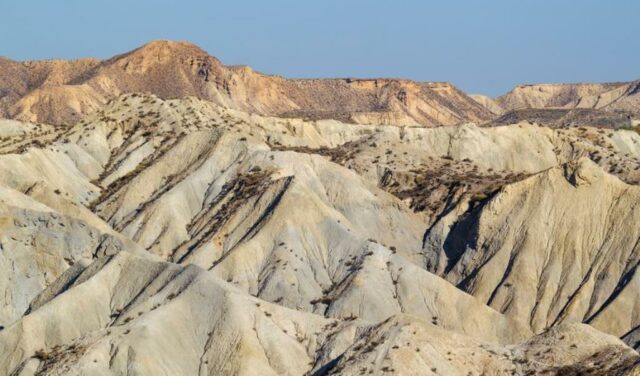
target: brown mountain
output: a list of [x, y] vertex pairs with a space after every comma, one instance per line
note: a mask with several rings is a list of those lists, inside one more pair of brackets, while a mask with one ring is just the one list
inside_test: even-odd
[[[61, 91], [59, 88], [78, 79], [89, 70], [100, 63], [94, 59], [86, 59], [74, 61], [48, 60], [50, 61], [16, 62], [0, 57], [0, 116], [9, 117], [18, 116], [23, 108], [29, 108], [33, 111], [44, 112], [42, 108], [53, 106], [50, 102], [54, 102], [55, 94]], [[69, 103], [70, 107], [77, 107], [76, 103]], [[34, 117], [30, 117], [30, 120], [39, 120]]]
[[16, 119], [57, 124], [68, 124], [79, 120], [83, 115], [101, 107], [111, 99], [123, 93], [150, 92], [162, 98], [193, 96], [231, 108], [264, 115], [302, 117], [312, 119], [332, 118], [356, 123], [371, 124], [418, 125], [434, 126], [488, 120], [493, 114], [449, 83], [426, 83], [392, 79], [287, 79], [282, 77], [260, 74], [245, 66], [226, 66], [195, 45], [181, 42], [155, 41], [135, 50], [104, 61], [89, 59], [69, 62], [61, 61], [16, 62], [4, 59], [0, 60], [0, 116]]

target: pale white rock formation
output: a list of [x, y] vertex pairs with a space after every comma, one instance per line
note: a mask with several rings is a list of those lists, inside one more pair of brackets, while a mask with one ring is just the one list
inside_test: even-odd
[[522, 343], [509, 346], [498, 346], [477, 341], [459, 334], [453, 334], [429, 323], [411, 316], [401, 315], [369, 328], [347, 349], [338, 364], [328, 373], [334, 375], [391, 374], [414, 375], [465, 375], [490, 374], [494, 375], [579, 374], [618, 375], [638, 373], [638, 355], [617, 338], [603, 334], [585, 324], [563, 324]]
[[639, 294], [636, 270], [640, 256], [638, 245], [640, 234], [634, 225], [640, 218], [637, 202], [640, 198], [640, 188], [628, 185], [607, 174], [586, 158], [573, 163], [551, 169], [505, 187], [483, 205], [473, 208], [466, 207], [445, 217], [426, 235], [425, 242], [428, 268], [505, 314], [530, 324], [536, 332], [562, 321], [584, 321], [603, 331], [622, 337], [638, 325], [637, 307]]
[[392, 373], [411, 374], [466, 374], [470, 372], [484, 372], [525, 374], [532, 371], [583, 369], [598, 372], [632, 372], [639, 359], [636, 352], [614, 337], [603, 334], [585, 325], [562, 326], [517, 345], [503, 346], [484, 342], [448, 331], [418, 318], [405, 315], [393, 316], [378, 325], [352, 319], [336, 320], [288, 309], [250, 297], [230, 284], [195, 266], [184, 267], [122, 252], [99, 258], [93, 264], [63, 276], [61, 283], [52, 285], [34, 303], [32, 312], [13, 325], [0, 332], [0, 371], [6, 374], [29, 375], [123, 375], [132, 373], [146, 375], [193, 374], [256, 375], [361, 374], [363, 368], [376, 374]]
[[[10, 277], [0, 285], [8, 298], [0, 313], [0, 373], [20, 375], [41, 374], [287, 374], [364, 373], [444, 374], [585, 371], [631, 374], [638, 354], [614, 337], [636, 346], [638, 288], [635, 273], [637, 258], [635, 224], [640, 138], [636, 132], [592, 129], [551, 129], [528, 123], [486, 129], [471, 124], [436, 128], [346, 124], [335, 120], [310, 121], [259, 116], [228, 109], [194, 98], [162, 100], [152, 95], [123, 95], [70, 128], [10, 122], [0, 142], [0, 240], [2, 247], [0, 271]], [[383, 342], [394, 337], [398, 326], [411, 328], [406, 339], [421, 349], [396, 353]], [[550, 356], [547, 349], [557, 345], [558, 355]]]

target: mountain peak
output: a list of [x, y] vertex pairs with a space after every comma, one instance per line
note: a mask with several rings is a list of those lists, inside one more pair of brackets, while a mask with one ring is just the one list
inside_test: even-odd
[[177, 41], [160, 39], [158, 40], [154, 40], [145, 44], [141, 47], [137, 49], [141, 51], [146, 51], [150, 52], [160, 50], [185, 51], [192, 51], [197, 50], [197, 51], [206, 53], [204, 50], [195, 44], [185, 41]]
[[198, 46], [189, 42], [165, 40], [156, 40], [145, 44], [142, 46], [127, 53], [117, 56], [118, 60], [135, 58], [148, 59], [150, 63], [167, 63], [179, 58], [190, 57], [210, 57], [208, 53]]

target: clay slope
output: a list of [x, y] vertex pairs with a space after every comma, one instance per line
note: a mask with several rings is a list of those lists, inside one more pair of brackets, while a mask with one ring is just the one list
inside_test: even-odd
[[[273, 149], [265, 142], [313, 145], [328, 147], [371, 133], [370, 127], [351, 126], [354, 134], [344, 134], [345, 124], [329, 121], [321, 125], [273, 118], [261, 118], [233, 112], [197, 99], [164, 101], [152, 96], [124, 96], [99, 113], [70, 129], [56, 129], [57, 135], [40, 141], [49, 143], [43, 149], [9, 144], [23, 154], [0, 156], [0, 174], [11, 188], [23, 191], [42, 179], [62, 196], [88, 207], [116, 230], [163, 259], [182, 264], [195, 264], [209, 270], [253, 295], [288, 307], [332, 317], [358, 317], [376, 321], [401, 312], [436, 318], [445, 327], [492, 341], [507, 342], [523, 338], [530, 334], [529, 329], [504, 318], [413, 263], [422, 258], [418, 254], [424, 229], [423, 216], [413, 212], [395, 197], [371, 185], [350, 170], [317, 155]], [[467, 311], [477, 312], [473, 321], [460, 320]], [[147, 106], [141, 115], [138, 106]], [[416, 294], [426, 297], [415, 301]]]
[[[632, 346], [635, 315], [628, 303], [637, 301], [637, 290], [624, 284], [621, 293], [610, 293], [630, 270], [584, 246], [584, 265], [566, 262], [559, 265], [568, 286], [579, 285], [586, 267], [610, 275], [592, 279], [593, 299], [598, 321], [576, 313], [550, 323], [551, 331], [534, 337], [540, 326], [497, 305], [464, 286], [434, 267], [434, 255], [450, 248], [446, 227], [476, 212], [483, 212], [504, 192], [523, 186], [525, 192], [549, 189], [551, 193], [535, 193], [535, 200], [564, 200], [566, 206], [602, 196], [584, 232], [599, 224], [615, 230], [607, 254], [629, 263], [633, 237], [620, 237], [626, 213], [621, 208], [632, 199], [614, 200], [637, 189], [606, 173], [602, 167], [633, 184], [638, 178], [640, 136], [636, 132], [590, 129], [551, 129], [525, 124], [483, 129], [472, 125], [439, 128], [355, 125], [332, 120], [314, 121], [266, 117], [234, 110], [195, 97], [167, 100], [151, 95], [122, 95], [73, 126], [59, 127], [0, 120], [0, 196], [8, 205], [2, 244], [12, 245], [0, 272], [15, 280], [4, 291], [20, 297], [20, 305], [10, 307], [0, 325], [0, 372], [19, 375], [42, 374], [326, 374], [395, 373], [414, 374], [581, 372], [632, 374], [639, 355], [616, 338], [623, 336]], [[559, 195], [582, 182], [573, 176], [591, 180], [594, 187], [575, 199]], [[563, 166], [582, 157], [591, 157], [590, 176]], [[531, 189], [530, 182], [558, 171], [557, 186], [545, 180]], [[504, 205], [494, 214], [507, 216], [520, 205]], [[505, 233], [499, 226], [487, 231], [496, 240]], [[597, 269], [595, 259], [610, 260], [609, 267]], [[525, 278], [512, 289], [527, 289], [529, 279]], [[559, 223], [552, 240], [564, 239]], [[522, 205], [535, 220], [535, 208]], [[602, 325], [613, 318], [622, 326]], [[54, 235], [73, 238], [56, 243]], [[461, 227], [459, 239], [470, 234]], [[531, 259], [542, 257], [532, 248]], [[527, 268], [521, 275], [535, 277]], [[42, 231], [44, 239], [32, 241]]]
[[396, 374], [419, 375], [534, 375], [542, 374], [561, 375], [615, 375], [638, 374], [638, 356], [614, 336], [604, 336], [589, 326], [581, 324], [562, 324], [525, 342], [508, 346], [498, 346], [481, 342], [442, 330], [436, 326], [418, 319], [406, 316], [396, 316], [380, 324], [368, 328], [345, 353], [336, 366], [330, 370], [329, 375]]
[[546, 84], [524, 85], [518, 86], [508, 93], [495, 99], [477, 95], [472, 97], [479, 103], [499, 116], [486, 124], [491, 126], [512, 124], [521, 121], [528, 121], [555, 127], [588, 126], [615, 128], [636, 126], [640, 121], [640, 81], [622, 83], [590, 84]]
[[577, 108], [631, 110], [637, 110], [640, 98], [640, 80], [631, 82], [594, 84], [587, 83], [583, 84], [545, 84], [523, 85], [518, 86], [508, 93], [496, 99], [497, 104], [505, 110], [513, 110], [527, 108]]
[[77, 62], [31, 62], [23, 63], [1, 60], [0, 95], [0, 115], [23, 120], [56, 124], [70, 124], [78, 120], [84, 115], [104, 106], [106, 102], [122, 93], [147, 92], [166, 98], [193, 96], [232, 108], [264, 115], [282, 115], [321, 119], [329, 118], [364, 124], [427, 125], [450, 125], [464, 122], [487, 120], [492, 114], [449, 83], [423, 83], [391, 79], [321, 79], [298, 80], [260, 74], [247, 67], [228, 67], [193, 44], [164, 41], [157, 41], [125, 54], [100, 62], [89, 60]]
[[[2, 187], [0, 194], [0, 262], [3, 278], [0, 283], [3, 299], [0, 305], [0, 327], [7, 326], [22, 316], [39, 292], [54, 281], [69, 268], [73, 268], [88, 262], [97, 255], [112, 254], [128, 245], [133, 252], [139, 250], [132, 242], [124, 240], [116, 234], [99, 230], [77, 216], [64, 215], [22, 193]], [[35, 186], [31, 193], [37, 197], [43, 192]]]
[[134, 374], [149, 375], [169, 374], [220, 375], [383, 374], [388, 373], [465, 375], [472, 372], [500, 374], [527, 374], [546, 371], [631, 374], [640, 360], [638, 354], [614, 337], [605, 335], [583, 325], [562, 326], [542, 335], [512, 346], [501, 346], [456, 335], [418, 318], [402, 315], [394, 316], [377, 325], [354, 319], [336, 320], [288, 309], [250, 297], [230, 284], [194, 266], [183, 267], [121, 252], [115, 255], [99, 258], [93, 264], [64, 276], [65, 288], [53, 286], [43, 292], [34, 303], [32, 312], [14, 325], [0, 332], [0, 369], [5, 374], [61, 375], [66, 374]]
[[92, 265], [65, 276], [66, 287], [62, 292], [56, 285], [45, 291], [29, 315], [16, 324], [0, 332], [0, 348], [4, 354], [0, 362], [1, 373], [54, 375], [65, 374], [140, 374], [144, 375], [175, 374], [194, 375], [205, 374], [275, 375], [282, 374], [299, 375], [311, 370], [315, 363], [315, 354], [325, 341], [332, 340], [333, 350], [339, 352], [349, 345], [354, 334], [349, 322], [339, 322], [293, 311], [252, 298], [198, 267], [156, 262], [124, 252], [98, 259]]
[[506, 186], [483, 205], [472, 208], [465, 203], [439, 221], [427, 234], [424, 244], [429, 268], [503, 313], [527, 323], [537, 332], [563, 321], [584, 321], [601, 330], [621, 337], [636, 328], [640, 319], [637, 315], [638, 279], [636, 272], [640, 255], [637, 245], [640, 237], [634, 225], [640, 214], [637, 208], [640, 190], [637, 186], [630, 186], [605, 173], [586, 158], [572, 163], [547, 170], [517, 183]]

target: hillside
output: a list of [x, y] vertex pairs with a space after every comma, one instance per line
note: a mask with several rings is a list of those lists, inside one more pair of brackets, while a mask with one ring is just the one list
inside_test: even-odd
[[640, 136], [634, 131], [590, 128], [555, 129], [523, 123], [491, 128], [466, 125], [433, 128], [353, 124], [332, 120], [268, 117], [228, 108], [200, 98], [163, 99], [156, 95], [122, 94], [73, 125], [63, 127], [0, 119], [0, 272], [8, 277], [0, 286], [5, 297], [0, 306], [0, 373], [17, 375], [116, 374], [302, 375], [413, 374], [637, 374], [640, 360], [636, 347], [638, 234], [636, 229], [640, 174]]
[[601, 109], [605, 108], [619, 110], [637, 110], [640, 103], [640, 81], [632, 81], [634, 82], [594, 84], [590, 83], [578, 84], [544, 84], [522, 85], [518, 86], [508, 93], [496, 99], [497, 104], [506, 110], [513, 110], [525, 108], [582, 108]]
[[301, 117], [312, 119], [336, 119], [354, 123], [370, 124], [419, 125], [431, 126], [456, 124], [490, 119], [491, 113], [449, 83], [424, 83], [391, 79], [289, 79], [257, 73], [248, 67], [226, 66], [195, 45], [181, 42], [155, 41], [135, 50], [104, 61], [84, 60], [75, 62], [45, 61], [19, 63], [4, 59], [0, 63], [0, 115], [20, 120], [53, 124], [70, 124], [80, 120], [82, 116], [103, 107], [108, 101], [124, 93], [151, 93], [165, 99], [192, 96], [231, 108], [263, 115]]
[[607, 128], [632, 127], [640, 124], [640, 80], [635, 82], [594, 84], [544, 84], [520, 85], [504, 95], [494, 99], [480, 95], [472, 95], [471, 97], [490, 111], [497, 115], [494, 119], [486, 124], [491, 126], [512, 124], [521, 121], [527, 121], [554, 127], [569, 127], [592, 126]]

